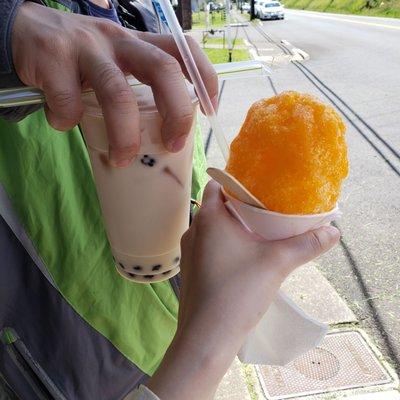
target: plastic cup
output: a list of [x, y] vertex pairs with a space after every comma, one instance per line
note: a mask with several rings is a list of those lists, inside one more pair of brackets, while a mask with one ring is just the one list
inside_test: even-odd
[[[169, 153], [162, 144], [161, 131], [162, 120], [157, 110], [151, 90], [148, 86], [143, 85], [133, 88], [139, 107], [141, 144], [139, 153], [132, 165], [126, 168], [114, 168], [108, 164], [108, 149], [107, 132], [102, 112], [94, 95], [85, 95], [84, 102], [87, 108], [80, 123], [90, 158], [95, 182], [107, 234], [118, 272], [129, 280], [149, 283], [168, 279], [179, 272], [180, 252], [180, 239], [189, 226], [193, 144], [194, 138], [194, 122], [191, 128], [184, 148], [179, 153]], [[197, 100], [192, 89], [193, 114], [197, 111]]]

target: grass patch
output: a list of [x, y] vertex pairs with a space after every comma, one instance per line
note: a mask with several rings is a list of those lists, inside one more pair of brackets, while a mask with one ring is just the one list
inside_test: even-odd
[[[241, 23], [250, 21], [250, 14], [246, 12], [241, 13], [239, 9], [236, 9], [237, 14], [236, 15], [232, 13], [231, 14], [231, 23], [236, 23], [240, 22]], [[237, 18], [238, 17], [240, 18]]]
[[[209, 21], [209, 28], [214, 27], [214, 28], [221, 27], [225, 26], [226, 22], [225, 17], [225, 13], [221, 11], [215, 11], [210, 14]], [[193, 12], [192, 15], [192, 28], [195, 29], [205, 28], [206, 24], [206, 15], [204, 11], [200, 11], [198, 12]]]
[[259, 400], [259, 398], [257, 394], [256, 385], [256, 379], [255, 375], [254, 368], [252, 365], [248, 364], [242, 364], [241, 367], [243, 372], [245, 376], [245, 381], [251, 400]]
[[388, 17], [400, 18], [400, 0], [382, 0], [384, 1], [376, 0], [285, 0], [285, 6], [290, 8], [326, 12], [342, 13], [347, 14], [353, 14]]
[[[224, 63], [229, 62], [229, 54], [227, 49], [223, 49], [205, 48], [203, 50], [213, 64]], [[232, 61], [243, 61], [250, 60], [251, 58], [248, 51], [245, 49], [234, 49], [232, 53]]]
[[244, 12], [240, 14], [241, 18], [240, 22], [247, 22], [245, 21], [249, 22], [250, 20], [250, 14], [246, 12]]
[[[221, 37], [214, 37], [211, 36], [207, 37], [205, 42], [205, 46], [207, 46], [207, 44], [213, 44], [223, 45], [223, 38]], [[244, 43], [243, 39], [239, 38], [235, 40], [235, 45], [244, 45]], [[228, 44], [227, 37], [225, 37], [225, 47]]]

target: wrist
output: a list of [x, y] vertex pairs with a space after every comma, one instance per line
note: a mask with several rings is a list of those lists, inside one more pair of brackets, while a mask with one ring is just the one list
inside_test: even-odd
[[154, 376], [150, 381], [148, 386], [160, 399], [177, 400], [186, 399], [190, 397], [197, 400], [210, 399], [212, 398], [220, 381], [231, 364], [239, 349], [241, 344], [229, 337], [224, 339], [218, 335], [209, 334], [204, 336], [201, 329], [197, 329], [194, 326], [189, 329], [179, 329], [172, 342], [164, 358], [162, 363]]

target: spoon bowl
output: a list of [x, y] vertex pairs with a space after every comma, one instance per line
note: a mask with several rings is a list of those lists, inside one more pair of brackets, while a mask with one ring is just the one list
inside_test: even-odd
[[223, 188], [234, 196], [238, 200], [255, 207], [260, 208], [265, 210], [265, 206], [253, 195], [234, 177], [230, 174], [224, 170], [212, 167], [209, 167], [207, 170], [208, 175], [220, 184]]

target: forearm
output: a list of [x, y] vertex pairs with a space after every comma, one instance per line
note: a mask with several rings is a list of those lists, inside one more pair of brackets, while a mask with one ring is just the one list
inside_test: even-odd
[[206, 336], [202, 330], [209, 331], [209, 321], [203, 323], [199, 320], [199, 324], [191, 324], [190, 329], [181, 329], [181, 333], [177, 333], [159, 368], [147, 386], [162, 400], [186, 400], [190, 398], [196, 400], [205, 400], [212, 399], [219, 383], [234, 359], [241, 345], [241, 340], [236, 336], [227, 335], [226, 331], [216, 329]]

